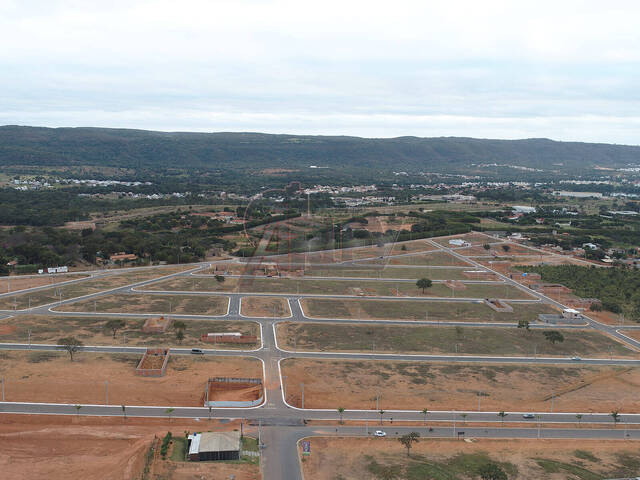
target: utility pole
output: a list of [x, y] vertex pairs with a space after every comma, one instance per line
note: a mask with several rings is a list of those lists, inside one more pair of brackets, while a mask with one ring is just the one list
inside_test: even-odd
[[260, 449], [262, 448], [261, 435], [261, 427], [262, 421], [263, 420], [259, 419], [258, 434], [258, 448]]
[[28, 340], [29, 350], [31, 347], [31, 329], [28, 329]]
[[2, 402], [6, 401], [5, 400], [5, 381], [4, 377], [1, 378], [2, 392]]
[[304, 383], [301, 383], [302, 397], [301, 396], [302, 404], [302, 409], [304, 409]]
[[108, 380], [106, 380], [105, 383], [105, 405], [107, 405], [109, 404], [108, 389]]

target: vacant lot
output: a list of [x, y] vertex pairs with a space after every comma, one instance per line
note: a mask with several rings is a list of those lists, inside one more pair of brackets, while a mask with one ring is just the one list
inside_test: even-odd
[[[406, 255], [390, 258], [386, 258], [371, 260], [365, 260], [360, 263], [368, 264], [371, 263], [377, 264], [400, 265], [422, 265], [427, 266], [431, 265], [438, 266], [471, 266], [471, 264], [445, 252], [436, 251], [434, 252], [416, 255]], [[380, 255], [384, 255], [384, 253], [380, 253]]]
[[49, 285], [53, 285], [74, 280], [81, 278], [88, 278], [88, 275], [71, 274], [67, 275], [63, 274], [61, 275], [24, 276], [0, 277], [0, 293], [6, 293], [18, 291], [26, 289]]
[[[377, 266], [360, 264], [352, 266], [320, 267], [320, 266], [305, 270], [304, 275], [312, 277], [333, 277], [356, 278], [383, 278], [406, 279], [417, 279], [425, 277], [434, 280], [467, 280], [470, 278], [464, 275], [465, 270], [475, 270], [470, 267], [469, 269], [455, 268], [405, 267], [389, 265], [381, 265]], [[489, 280], [498, 278], [496, 276], [488, 273], [489, 277], [483, 279]]]
[[478, 406], [478, 392], [482, 392], [482, 409], [492, 411], [549, 411], [554, 394], [554, 411], [593, 411], [606, 412], [617, 410], [631, 413], [640, 411], [640, 400], [637, 395], [637, 386], [640, 381], [640, 368], [626, 367], [566, 366], [539, 366], [507, 364], [495, 365], [423, 362], [311, 360], [307, 359], [287, 359], [281, 363], [283, 375], [288, 377], [288, 402], [301, 407], [301, 386], [304, 382], [305, 408], [319, 408], [376, 409], [376, 392], [380, 395], [379, 408], [387, 409], [475, 410]]
[[534, 351], [541, 356], [569, 356], [578, 355], [594, 357], [609, 357], [610, 353], [622, 357], [635, 356], [639, 354], [609, 337], [592, 330], [563, 330], [564, 342], [552, 344], [543, 335], [548, 330], [536, 329], [527, 331], [522, 329], [510, 328], [411, 326], [387, 326], [372, 324], [351, 324], [301, 323], [283, 322], [277, 328], [279, 345], [292, 350], [295, 346], [300, 350], [322, 351], [369, 352], [403, 352], [407, 353], [495, 355], [534, 356]]
[[223, 292], [230, 292], [237, 291], [238, 279], [234, 278], [226, 277], [221, 281], [217, 280], [213, 275], [211, 278], [203, 277], [187, 276], [189, 277], [178, 277], [144, 286], [139, 290], [168, 291], [200, 291]]
[[[28, 415], [3, 415], [0, 419], [0, 448], [2, 455], [0, 462], [4, 479], [31, 479], [64, 480], [71, 478], [81, 478], [85, 480], [127, 480], [140, 478], [146, 455], [154, 438], [161, 439], [169, 430], [179, 437], [185, 432], [199, 431], [204, 428], [218, 431], [239, 429], [239, 420], [222, 425], [216, 422], [175, 419], [126, 418], [92, 417]], [[260, 478], [258, 465], [223, 463], [218, 464], [210, 463], [194, 464], [207, 467], [207, 472], [199, 471], [203, 476], [220, 474], [223, 479], [232, 474], [236, 474], [236, 480], [256, 480]], [[171, 480], [192, 480], [195, 476], [179, 476], [180, 468]], [[252, 467], [253, 475], [249, 476], [247, 470]], [[170, 459], [163, 462], [158, 457], [158, 462], [171, 463]]]
[[[126, 323], [124, 327], [117, 330], [115, 339], [112, 330], [106, 327], [107, 322], [114, 318], [86, 317], [72, 317], [37, 315], [26, 315], [0, 320], [0, 342], [12, 342], [27, 343], [30, 329], [32, 343], [55, 344], [59, 338], [71, 335], [79, 339], [86, 345], [122, 345], [126, 338], [126, 345], [137, 345], [153, 347], [180, 346], [187, 346], [201, 344], [200, 338], [203, 333], [238, 332], [247, 335], [257, 335], [259, 345], [260, 330], [258, 324], [246, 321], [240, 322], [227, 321], [197, 320], [192, 319], [182, 320], [186, 325], [184, 332], [185, 337], [181, 343], [176, 338], [176, 330], [171, 327], [164, 333], [143, 333], [141, 329], [146, 319], [138, 319], [126, 317], [120, 319]], [[252, 348], [251, 345], [224, 344], [223, 348]]]
[[430, 479], [447, 480], [474, 480], [479, 478], [479, 469], [487, 463], [497, 463], [508, 475], [509, 480], [571, 479], [594, 480], [635, 476], [640, 465], [636, 442], [624, 443], [617, 441], [575, 440], [493, 440], [479, 439], [472, 443], [450, 440], [433, 440], [421, 439], [413, 446], [411, 458], [406, 457], [406, 450], [396, 439], [358, 438], [314, 438], [310, 438], [312, 454], [304, 459], [303, 470], [305, 477], [315, 480], [352, 480], [393, 478], [399, 480]]
[[184, 314], [217, 316], [226, 314], [229, 302], [229, 297], [197, 295], [192, 296], [184, 295], [162, 295], [128, 294], [115, 294], [88, 300], [84, 300], [55, 308], [60, 311], [83, 312], [139, 313], [150, 314]]
[[417, 320], [440, 321], [494, 322], [509, 322], [516, 323], [520, 320], [536, 321], [539, 313], [559, 313], [552, 307], [543, 303], [513, 304], [513, 313], [497, 312], [482, 303], [431, 301], [427, 302], [395, 300], [355, 299], [338, 299], [304, 298], [300, 302], [306, 315], [313, 318], [363, 319], [380, 320]]
[[502, 298], [521, 299], [534, 298], [526, 292], [507, 284], [463, 284], [455, 290], [443, 283], [435, 283], [423, 291], [412, 282], [375, 281], [357, 280], [320, 280], [277, 278], [255, 278], [251, 279], [241, 279], [239, 291], [244, 292], [267, 293], [333, 295], [370, 296], [434, 297], [483, 298], [490, 298], [497, 297]]
[[83, 281], [28, 293], [0, 298], [0, 309], [23, 309], [33, 306], [55, 303], [61, 299], [65, 300], [124, 286], [147, 280], [161, 277], [185, 270], [193, 267], [179, 266], [163, 268], [151, 268], [125, 273], [108, 274]]
[[288, 301], [285, 299], [277, 297], [261, 297], [243, 297], [241, 301], [241, 314], [248, 317], [279, 317], [279, 318], [292, 316]]
[[135, 369], [142, 356], [141, 354], [113, 354], [77, 353], [72, 363], [65, 352], [1, 352], [0, 372], [5, 379], [6, 401], [87, 404], [101, 404], [105, 402], [105, 381], [109, 382], [109, 403], [117, 405], [159, 405], [202, 406], [207, 378], [216, 376], [262, 377], [261, 362], [253, 358], [206, 356], [192, 357], [174, 355], [170, 357], [166, 375], [160, 378], [143, 378], [135, 375]]

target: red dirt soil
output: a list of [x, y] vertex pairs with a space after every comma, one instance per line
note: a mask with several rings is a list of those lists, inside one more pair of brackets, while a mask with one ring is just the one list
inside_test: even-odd
[[[26, 415], [14, 415], [2, 414], [0, 418], [0, 468], [2, 478], [18, 480], [26, 479], [66, 480], [70, 478], [80, 478], [84, 480], [127, 480], [138, 478], [144, 465], [144, 458], [155, 435], [160, 438], [170, 430], [176, 435], [185, 431], [214, 430], [231, 430], [240, 428], [238, 420], [223, 425], [215, 421], [202, 420], [164, 419], [91, 417]], [[236, 474], [236, 480], [256, 480], [260, 478], [258, 466], [239, 465], [236, 473], [236, 465], [208, 463], [199, 465], [207, 470], [192, 468], [185, 462], [185, 472], [193, 471], [203, 474], [195, 476], [174, 475], [173, 480], [183, 480], [197, 478], [227, 478], [232, 474]], [[176, 473], [183, 471], [179, 464]]]

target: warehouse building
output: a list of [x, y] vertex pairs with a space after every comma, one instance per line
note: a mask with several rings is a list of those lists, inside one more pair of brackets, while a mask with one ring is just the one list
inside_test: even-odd
[[236, 431], [228, 432], [212, 432], [194, 433], [188, 436], [189, 446], [188, 456], [190, 461], [239, 460], [241, 452], [241, 440], [240, 433]]

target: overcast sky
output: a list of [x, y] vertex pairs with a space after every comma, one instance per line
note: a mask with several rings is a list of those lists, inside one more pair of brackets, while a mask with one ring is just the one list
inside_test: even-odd
[[640, 144], [640, 1], [564, 0], [377, 1], [183, 0], [0, 0], [0, 124], [59, 126], [97, 126], [190, 131], [256, 131], [278, 133], [359, 135], [368, 137], [419, 136], [465, 136], [499, 138], [549, 137], [554, 139]]

